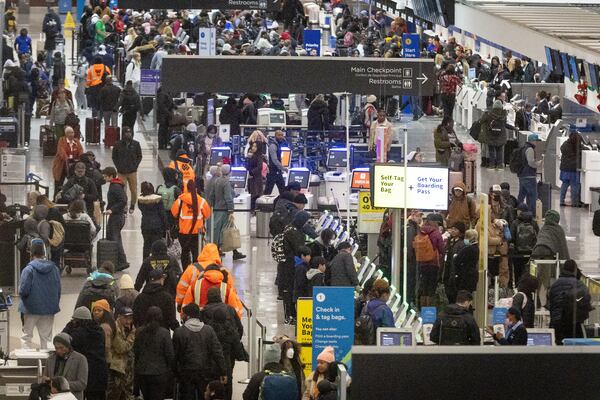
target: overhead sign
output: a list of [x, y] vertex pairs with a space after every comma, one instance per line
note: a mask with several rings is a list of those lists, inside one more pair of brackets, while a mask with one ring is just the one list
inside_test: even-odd
[[372, 206], [371, 198], [371, 194], [368, 190], [359, 192], [358, 217], [358, 231], [362, 234], [379, 234], [383, 218], [385, 208], [377, 208]]
[[351, 373], [351, 351], [354, 340], [354, 287], [315, 287], [313, 291], [313, 350], [312, 359], [313, 365], [317, 366], [317, 356], [328, 346], [332, 346], [334, 349], [335, 360], [345, 363], [348, 367], [349, 373]]
[[[403, 208], [427, 210], [448, 210], [448, 168], [422, 167], [407, 167], [406, 178], [405, 177], [405, 167], [401, 164], [388, 163], [386, 164], [376, 164], [372, 167], [371, 178], [371, 192], [374, 206], [386, 208]], [[405, 197], [405, 186], [407, 193]]]
[[309, 56], [321, 56], [321, 31], [317, 30], [305, 29], [303, 38], [304, 40], [304, 48]]
[[[164, 87], [171, 92], [206, 92], [215, 93], [240, 92], [261, 93], [265, 90], [276, 93], [350, 92], [356, 94], [374, 94], [397, 95], [430, 96], [434, 93], [434, 61], [430, 59], [407, 60], [398, 58], [376, 59], [333, 57], [307, 57], [233, 56], [197, 57], [170, 55], [163, 58], [161, 80]], [[257, 73], [257, 71], [268, 71], [268, 73]]]
[[119, 0], [119, 8], [126, 9], [139, 9], [143, 10], [154, 9], [193, 9], [191, 10], [204, 9], [235, 10], [257, 10], [280, 11], [280, 0], [170, 0], [166, 5], [164, 0]]
[[140, 85], [139, 96], [155, 96], [160, 82], [160, 70], [141, 69], [140, 74]]
[[199, 33], [198, 54], [201, 56], [212, 56], [216, 55], [216, 28], [204, 27], [199, 28]]
[[414, 34], [404, 33], [402, 37], [402, 41], [403, 45], [402, 50], [404, 58], [420, 58], [420, 38], [419, 34]]
[[296, 341], [301, 345], [301, 351], [300, 358], [305, 367], [304, 366], [305, 375], [308, 376], [312, 371], [312, 332], [313, 324], [312, 320], [313, 304], [312, 298], [298, 298], [297, 305]]

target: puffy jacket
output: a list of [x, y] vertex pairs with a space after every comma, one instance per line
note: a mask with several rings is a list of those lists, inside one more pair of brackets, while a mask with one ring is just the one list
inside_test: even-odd
[[135, 374], [140, 375], [162, 375], [170, 373], [173, 369], [174, 355], [174, 351], [173, 344], [169, 330], [158, 326], [158, 330], [152, 334], [141, 334], [148, 327], [144, 327], [137, 331], [134, 343]]
[[329, 129], [329, 111], [327, 103], [323, 101], [318, 100], [314, 100], [311, 104], [308, 110], [307, 116], [308, 120], [308, 129], [315, 131], [321, 131]]
[[127, 141], [125, 140], [119, 140], [112, 149], [112, 159], [116, 169], [117, 169], [118, 173], [125, 174], [136, 172], [142, 159], [142, 153], [140, 143], [136, 140]]
[[121, 92], [121, 89], [115, 85], [111, 83], [104, 86], [99, 90], [97, 99], [98, 105], [102, 111], [109, 112], [117, 112], [118, 108], [119, 100]]
[[33, 259], [25, 268], [21, 274], [21, 278], [19, 292], [21, 299], [19, 306], [19, 312], [27, 314], [46, 315], [52, 315], [57, 314], [60, 310], [59, 304], [61, 295], [61, 286], [60, 273], [57, 267], [52, 261], [39, 259]]
[[171, 208], [171, 213], [173, 217], [178, 219], [179, 225], [179, 233], [184, 234], [198, 234], [199, 231], [204, 231], [205, 220], [211, 216], [211, 210], [207, 201], [196, 193], [197, 203], [197, 215], [196, 220], [194, 220], [193, 209], [193, 199], [191, 193], [184, 193], [174, 202]]
[[210, 265], [216, 265], [221, 266], [222, 264], [218, 248], [214, 243], [208, 243], [203, 248], [197, 259], [197, 263], [193, 263], [188, 266], [187, 267], [181, 276], [177, 284], [176, 295], [176, 302], [179, 307], [182, 304], [189, 287], [194, 287], [198, 278], [200, 277], [206, 267]]
[[125, 190], [123, 181], [118, 177], [111, 180], [107, 194], [107, 202], [106, 209], [111, 211], [114, 215], [124, 214], [127, 206], [127, 196]]
[[118, 103], [119, 111], [123, 114], [134, 115], [142, 110], [140, 97], [135, 91], [135, 89], [126, 87], [122, 92]]
[[456, 290], [466, 290], [472, 292], [476, 290], [478, 279], [479, 243], [472, 243], [459, 251], [453, 261], [455, 277], [455, 286]]
[[183, 192], [186, 193], [187, 191], [187, 182], [191, 180], [194, 181], [195, 179], [195, 175], [194, 168], [192, 164], [192, 160], [189, 158], [187, 154], [183, 154], [172, 161], [168, 164], [168, 168], [171, 168], [181, 173], [183, 180]]
[[118, 296], [118, 286], [116, 280], [111, 275], [95, 271], [89, 276], [82, 289], [77, 300], [75, 308], [82, 306], [84, 306], [91, 310], [93, 302], [103, 299], [107, 300], [112, 309], [114, 309], [116, 300]]
[[[234, 286], [229, 284], [228, 281], [232, 274], [223, 269], [225, 271], [210, 269], [203, 272], [202, 278], [199, 278], [194, 286], [190, 286], [187, 291], [182, 304], [184, 306], [190, 303], [194, 302], [202, 308], [208, 302], [208, 290], [212, 287], [220, 287], [221, 293], [221, 297], [224, 303], [228, 304], [233, 307], [241, 318], [243, 315], [243, 307]], [[227, 280], [225, 279], [224, 271], [227, 275]]]
[[173, 337], [173, 344], [175, 355], [175, 367], [177, 374], [186, 371], [201, 371], [203, 378], [207, 379], [212, 377], [213, 365], [216, 367], [221, 376], [226, 376], [225, 362], [221, 345], [212, 327], [207, 325], [195, 318], [190, 318], [184, 324], [175, 330]]
[[330, 278], [328, 283], [332, 286], [349, 286], [356, 287], [359, 283], [352, 255], [344, 251], [337, 254], [330, 263], [326, 272], [329, 272]]
[[108, 372], [105, 354], [105, 335], [103, 330], [95, 321], [87, 320], [71, 320], [65, 327], [63, 331], [71, 336], [71, 344], [73, 349], [86, 357], [88, 366], [88, 377], [86, 390], [97, 392], [106, 390], [108, 382]]
[[561, 145], [560, 149], [561, 153], [560, 164], [560, 170], [563, 171], [573, 172], [580, 168], [581, 168], [581, 147], [578, 140], [576, 144], [572, 143], [571, 138]]
[[87, 73], [86, 82], [88, 87], [94, 87], [102, 85], [103, 82], [102, 77], [106, 75], [110, 75], [112, 70], [103, 64], [94, 64], [88, 69]]
[[151, 194], [147, 196], [140, 196], [138, 199], [138, 207], [142, 213], [141, 228], [142, 232], [159, 232], [163, 235], [166, 230], [167, 226], [166, 216], [161, 196], [156, 194]]
[[179, 326], [179, 323], [176, 318], [176, 312], [172, 297], [163, 286], [158, 283], [148, 283], [134, 301], [133, 312], [133, 321], [135, 326], [139, 328], [144, 325], [147, 311], [150, 307], [155, 306], [161, 309], [163, 318], [162, 319], [162, 327], [173, 330]]
[[[576, 278], [574, 274], [568, 271], [562, 271], [558, 279], [553, 283], [548, 292], [548, 301], [545, 307], [550, 311], [550, 319], [551, 317], [550, 327], [555, 328], [566, 325], [577, 324], [583, 323], [589, 316], [589, 312], [594, 309], [591, 305], [591, 297], [587, 288], [581, 281]], [[565, 304], [569, 298], [577, 303], [575, 304]], [[570, 293], [565, 299], [564, 293]], [[575, 309], [575, 315], [572, 314]]]

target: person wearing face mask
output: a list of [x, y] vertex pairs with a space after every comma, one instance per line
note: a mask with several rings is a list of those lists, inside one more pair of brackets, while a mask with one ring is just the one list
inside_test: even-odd
[[477, 286], [478, 280], [479, 250], [478, 233], [476, 229], [470, 229], [465, 232], [463, 241], [464, 247], [455, 255], [453, 262], [454, 287], [457, 293], [461, 291], [466, 291], [470, 293], [474, 292]]
[[462, 290], [457, 293], [456, 303], [448, 306], [445, 311], [436, 319], [431, 332], [430, 337], [433, 342], [439, 345], [455, 346], [458, 345], [469, 345], [478, 346], [481, 344], [481, 340], [479, 328], [472, 314], [473, 295], [467, 291]]
[[517, 308], [511, 307], [506, 314], [505, 328], [506, 334], [499, 332], [494, 333], [493, 327], [487, 327], [487, 332], [491, 334], [494, 340], [498, 345], [505, 346], [527, 346], [527, 330], [521, 319], [521, 313]]
[[205, 176], [208, 170], [209, 160], [210, 162], [211, 149], [215, 147], [219, 147], [223, 146], [223, 141], [219, 136], [217, 127], [214, 125], [209, 125], [206, 129], [206, 135], [198, 135], [196, 141], [196, 175]]
[[283, 367], [283, 370], [296, 378], [297, 383], [298, 395], [297, 399], [301, 400], [303, 391], [303, 386], [305, 377], [304, 374], [304, 365], [300, 359], [300, 347], [298, 343], [292, 340], [286, 340], [281, 345], [280, 363]]

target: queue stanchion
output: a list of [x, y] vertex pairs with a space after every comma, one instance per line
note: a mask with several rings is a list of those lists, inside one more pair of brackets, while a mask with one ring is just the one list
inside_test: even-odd
[[[250, 342], [249, 351], [249, 368], [250, 376], [259, 371], [256, 361], [257, 357], [257, 345], [256, 330], [257, 324], [256, 313], [251, 313], [250, 317], [249, 334], [249, 344]], [[256, 274], [257, 270], [257, 247], [253, 246], [251, 252], [250, 275], [250, 287], [251, 309], [256, 310], [258, 309], [257, 288], [257, 278]]]

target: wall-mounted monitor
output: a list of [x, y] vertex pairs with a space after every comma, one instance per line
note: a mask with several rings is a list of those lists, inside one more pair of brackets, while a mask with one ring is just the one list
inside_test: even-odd
[[567, 78], [570, 79], [571, 76], [570, 71], [568, 58], [568, 54], [566, 53], [561, 53], [563, 52], [560, 53], [561, 59], [563, 75]]
[[546, 60], [546, 62], [550, 70], [554, 70], [554, 63], [552, 57], [552, 51], [549, 47], [545, 46]]
[[573, 56], [569, 56], [569, 67], [571, 74], [571, 78], [575, 83], [579, 82], [580, 74], [579, 66], [577, 61], [575, 57]]
[[589, 84], [593, 90], [598, 90], [598, 83], [599, 85], [598, 76], [598, 68], [595, 64], [587, 63], [586, 64], [589, 69], [589, 74], [587, 78]]

